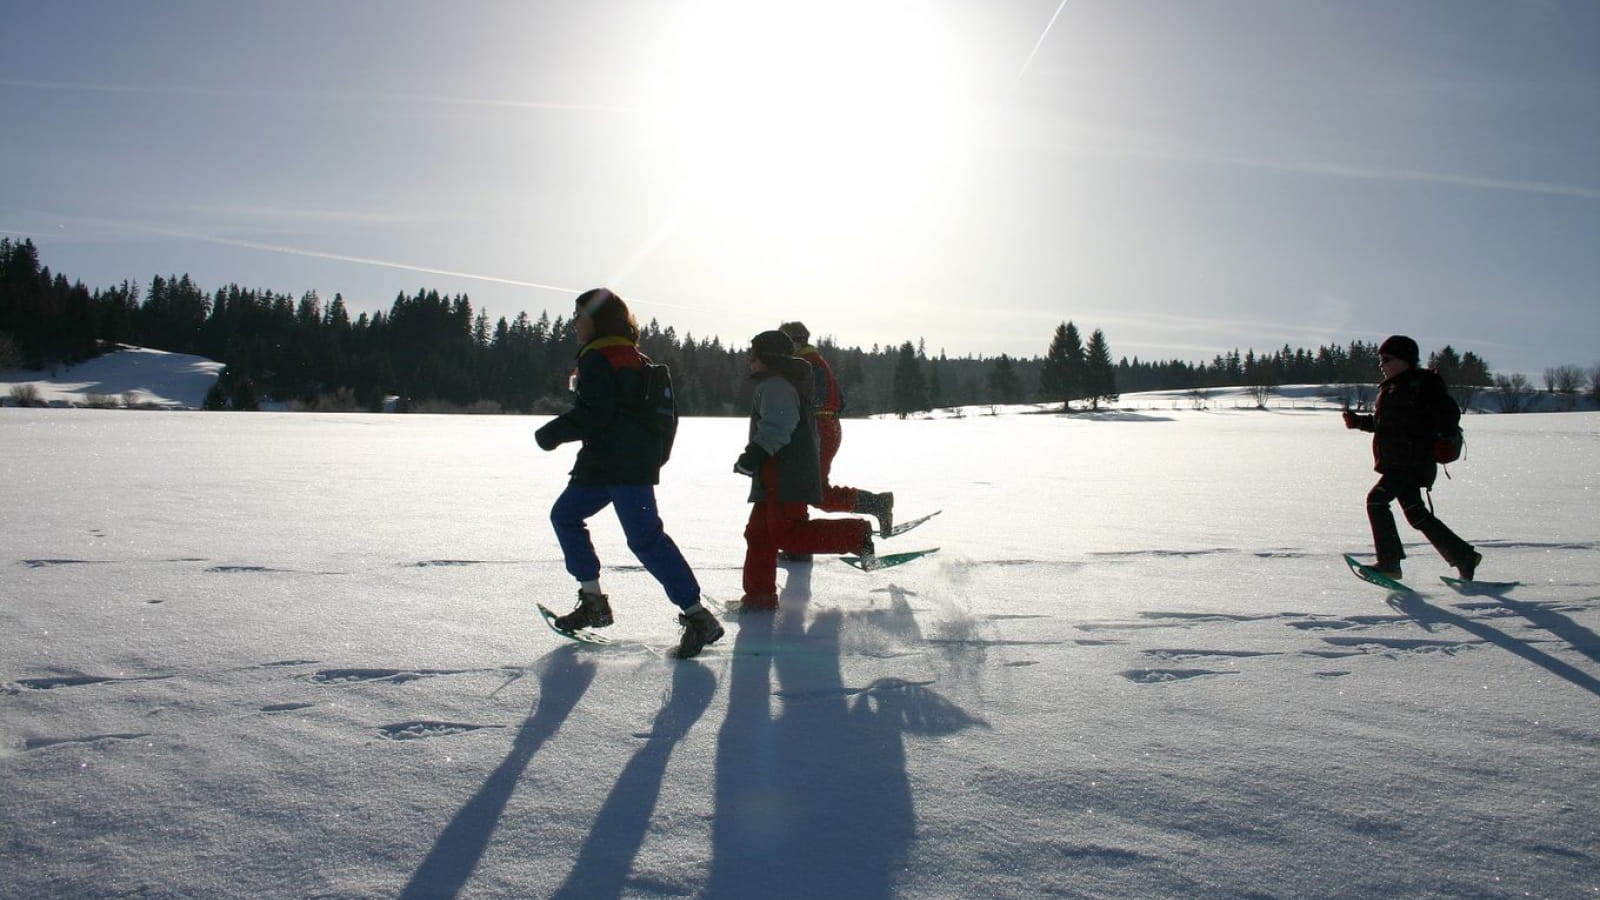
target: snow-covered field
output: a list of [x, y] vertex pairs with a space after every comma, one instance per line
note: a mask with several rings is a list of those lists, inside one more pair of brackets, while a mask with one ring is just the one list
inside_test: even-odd
[[[533, 602], [565, 608], [574, 594], [545, 517], [572, 459], [534, 446], [536, 419], [0, 409], [0, 683], [0, 894], [9, 897], [879, 897], [1596, 896], [1600, 877], [1600, 414], [1472, 416], [1468, 456], [1435, 493], [1439, 515], [1485, 552], [1484, 587], [1463, 595], [1439, 583], [1443, 562], [1415, 543], [1406, 570], [1418, 596], [1391, 596], [1348, 575], [1338, 553], [1370, 553], [1362, 502], [1372, 478], [1366, 440], [1328, 412], [1186, 411], [847, 423], [839, 478], [896, 494], [903, 517], [943, 508], [944, 515], [882, 548], [943, 547], [934, 558], [868, 575], [829, 558], [787, 568], [780, 612], [735, 619], [726, 638], [693, 662], [664, 656], [677, 633], [669, 603], [631, 557], [609, 513], [593, 522], [617, 619], [609, 648], [573, 646], [542, 627]], [[714, 598], [738, 597], [746, 482], [728, 471], [743, 442], [743, 420], [688, 419], [659, 493], [667, 524]]]

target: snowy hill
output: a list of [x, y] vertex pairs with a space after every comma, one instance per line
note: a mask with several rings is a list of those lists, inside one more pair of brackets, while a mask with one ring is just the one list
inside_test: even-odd
[[168, 409], [200, 409], [206, 395], [224, 368], [223, 364], [202, 357], [128, 346], [74, 366], [47, 371], [20, 370], [0, 371], [0, 404], [15, 405], [18, 394], [24, 392], [51, 406], [127, 405]]

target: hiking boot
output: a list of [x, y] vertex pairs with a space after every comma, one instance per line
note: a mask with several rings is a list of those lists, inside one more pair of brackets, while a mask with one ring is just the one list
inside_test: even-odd
[[894, 496], [893, 492], [877, 493], [858, 490], [856, 502], [853, 512], [871, 515], [878, 519], [880, 524], [879, 532], [882, 537], [889, 537], [893, 527], [893, 516]]
[[690, 658], [699, 654], [705, 645], [714, 643], [725, 634], [725, 629], [710, 611], [702, 607], [692, 612], [679, 615], [679, 622], [685, 629], [676, 652], [677, 658]]
[[863, 571], [872, 571], [879, 567], [871, 532], [869, 529], [863, 536], [863, 544], [857, 552]]
[[1455, 566], [1460, 574], [1460, 578], [1464, 581], [1472, 581], [1474, 577], [1477, 566], [1481, 563], [1483, 558], [1481, 553], [1472, 550], [1468, 555]]
[[778, 598], [776, 594], [746, 594], [742, 599], [740, 605], [742, 611], [774, 611], [778, 609]]
[[1388, 563], [1379, 562], [1370, 567], [1370, 571], [1374, 573], [1397, 581], [1401, 580], [1403, 576], [1402, 567], [1398, 562]]
[[578, 593], [578, 603], [572, 612], [555, 618], [553, 623], [558, 629], [570, 632], [585, 628], [596, 628], [608, 626], [614, 622], [607, 595], [588, 592], [580, 589]]
[[791, 553], [787, 551], [780, 551], [777, 559], [781, 562], [786, 562], [809, 563], [813, 561], [813, 554], [807, 553]]

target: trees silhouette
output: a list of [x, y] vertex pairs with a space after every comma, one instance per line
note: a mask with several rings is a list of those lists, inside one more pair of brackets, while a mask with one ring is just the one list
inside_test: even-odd
[[1045, 402], [1061, 402], [1063, 412], [1070, 409], [1070, 402], [1083, 396], [1082, 392], [1085, 373], [1085, 351], [1079, 332], [1075, 324], [1069, 321], [1058, 325], [1046, 354], [1040, 380], [1040, 399]]
[[1105, 335], [1099, 328], [1092, 333], [1084, 354], [1083, 397], [1089, 399], [1093, 409], [1098, 410], [1101, 401], [1114, 402], [1118, 396], [1116, 385], [1116, 372]]
[[921, 368], [921, 361], [915, 346], [908, 340], [900, 348], [893, 375], [893, 412], [903, 419], [911, 413], [929, 410], [927, 387]]
[[[44, 267], [33, 241], [0, 238], [0, 367], [38, 368], [81, 361], [118, 342], [200, 355], [225, 363], [226, 369], [207, 406], [247, 409], [272, 400], [305, 409], [556, 412], [569, 405], [568, 381], [576, 348], [572, 319], [546, 314], [492, 318], [464, 294], [447, 296], [426, 288], [398, 295], [387, 310], [351, 316], [343, 295], [326, 302], [314, 290], [296, 297], [229, 284], [208, 292], [186, 275], [155, 276], [144, 289], [130, 282], [92, 290]], [[1085, 398], [1095, 408], [1129, 392], [1271, 384], [1345, 384], [1352, 393], [1369, 390], [1377, 374], [1376, 345], [1356, 341], [1344, 346], [1221, 353], [1209, 362], [1113, 360], [1104, 331], [1095, 328], [1086, 347], [1073, 321], [1057, 325], [1043, 357], [928, 356], [920, 341], [847, 348], [820, 334], [814, 342], [832, 365], [845, 396], [844, 414], [860, 416], [886, 412], [908, 415], [931, 407], [1012, 404], [1035, 398], [1065, 408]], [[682, 334], [653, 320], [642, 327], [641, 349], [672, 369], [680, 413], [686, 415], [742, 415], [750, 393], [742, 344]], [[1484, 359], [1446, 346], [1430, 359], [1463, 401], [1496, 383]]]

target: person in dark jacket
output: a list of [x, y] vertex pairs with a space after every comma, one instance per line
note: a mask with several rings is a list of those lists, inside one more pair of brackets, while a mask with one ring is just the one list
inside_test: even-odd
[[1379, 361], [1384, 378], [1371, 416], [1344, 411], [1345, 427], [1373, 433], [1374, 469], [1382, 476], [1367, 496], [1366, 506], [1376, 550], [1375, 571], [1397, 580], [1402, 576], [1401, 561], [1406, 556], [1390, 505], [1397, 499], [1409, 524], [1421, 532], [1463, 579], [1471, 580], [1483, 556], [1433, 515], [1422, 496], [1423, 489], [1431, 489], [1438, 474], [1433, 445], [1449, 428], [1453, 428], [1460, 413], [1438, 373], [1419, 367], [1420, 351], [1415, 340], [1399, 334], [1386, 339], [1379, 347]]
[[724, 635], [724, 628], [702, 604], [698, 580], [664, 527], [658, 513], [654, 489], [665, 453], [662, 441], [641, 405], [645, 390], [642, 369], [649, 361], [638, 349], [638, 325], [623, 299], [607, 288], [585, 291], [576, 299], [574, 322], [580, 347], [577, 358], [574, 408], [538, 429], [535, 440], [547, 451], [571, 441], [582, 441], [568, 486], [551, 509], [550, 517], [569, 572], [580, 584], [576, 609], [554, 621], [563, 630], [606, 627], [614, 622], [607, 595], [600, 590], [600, 564], [585, 522], [609, 504], [614, 508], [631, 550], [681, 611], [679, 621], [685, 628], [677, 655], [689, 658]]
[[819, 439], [819, 453], [822, 487], [822, 500], [818, 507], [827, 512], [851, 512], [872, 515], [879, 520], [879, 534], [888, 537], [893, 526], [894, 493], [890, 492], [877, 493], [831, 483], [831, 465], [842, 443], [842, 430], [839, 416], [844, 404], [843, 394], [828, 362], [810, 342], [810, 330], [798, 320], [781, 324], [778, 328], [796, 344], [795, 355], [810, 364], [813, 377], [812, 411]]
[[822, 502], [822, 481], [815, 424], [811, 412], [812, 375], [808, 363], [794, 356], [794, 343], [779, 330], [760, 333], [752, 341], [749, 363], [755, 385], [747, 445], [736, 462], [733, 471], [751, 477], [751, 513], [744, 534], [747, 546], [743, 572], [743, 609], [777, 609], [776, 567], [779, 550], [797, 554], [828, 553], [859, 553], [869, 568], [874, 557], [871, 522], [858, 518], [810, 520], [808, 507]]

